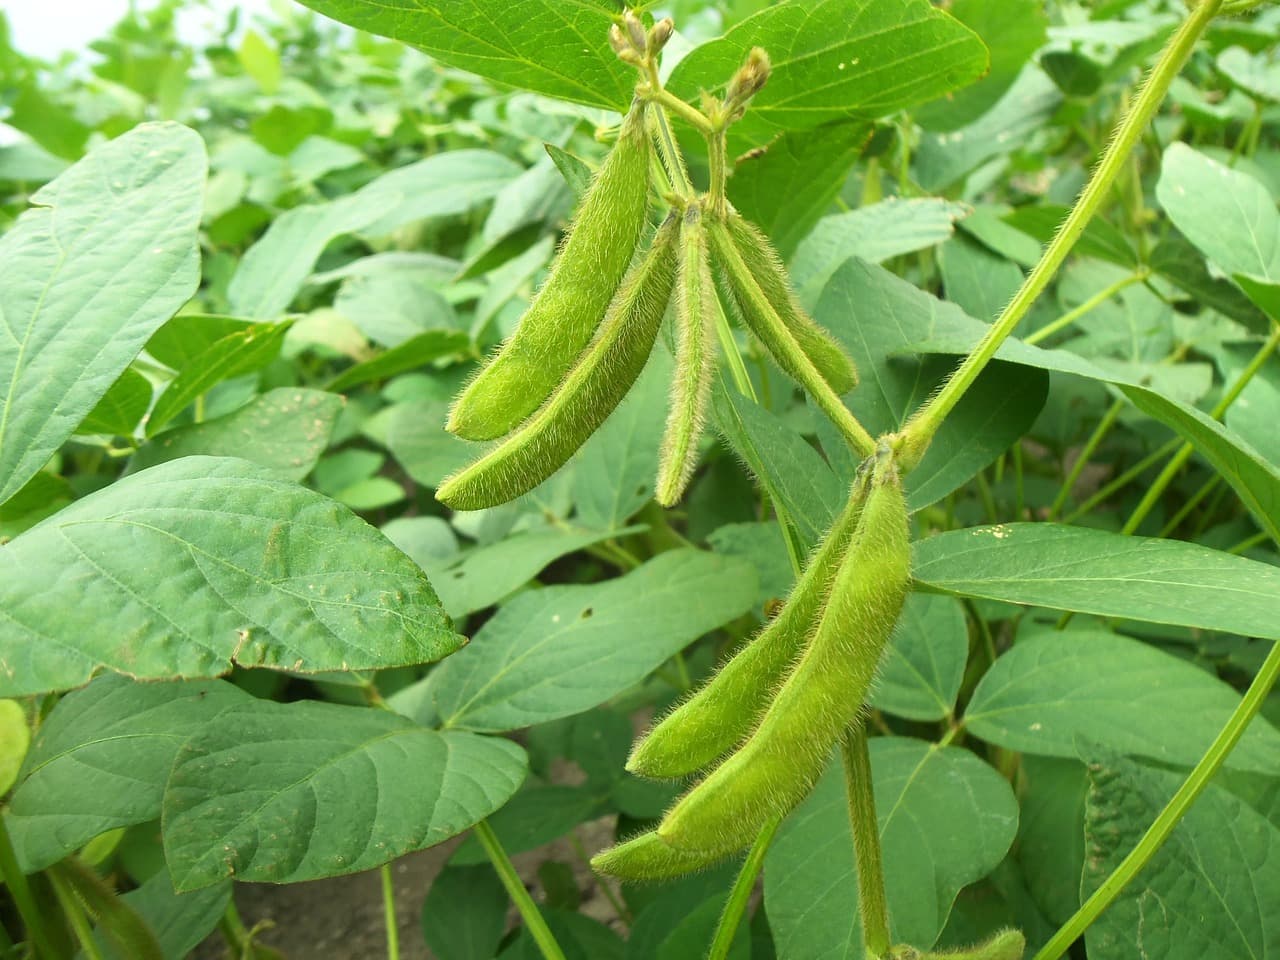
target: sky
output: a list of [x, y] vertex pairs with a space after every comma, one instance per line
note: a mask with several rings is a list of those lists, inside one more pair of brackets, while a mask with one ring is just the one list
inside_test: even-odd
[[[51, 59], [66, 51], [82, 50], [87, 43], [99, 37], [128, 11], [130, 0], [0, 0], [0, 5], [9, 21], [16, 49], [28, 55]], [[209, 20], [209, 12], [192, 9], [180, 23], [180, 30], [191, 40], [201, 39], [204, 35], [202, 28]], [[269, 10], [269, 0], [211, 0], [210, 6], [224, 11], [237, 5], [249, 12]], [[149, 5], [147, 0], [136, 0], [143, 10]]]

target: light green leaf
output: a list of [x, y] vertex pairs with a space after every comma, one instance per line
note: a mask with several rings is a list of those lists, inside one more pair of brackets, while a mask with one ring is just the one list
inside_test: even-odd
[[29, 746], [30, 734], [25, 710], [21, 704], [13, 700], [0, 700], [0, 797], [7, 793], [16, 780]]
[[448, 616], [457, 618], [492, 605], [526, 583], [554, 560], [606, 539], [621, 535], [619, 531], [577, 530], [554, 527], [517, 533], [490, 545], [473, 549], [454, 562], [426, 567]]
[[234, 456], [260, 464], [298, 482], [311, 471], [326, 448], [343, 404], [342, 398], [328, 392], [283, 386], [264, 393], [230, 414], [196, 424], [164, 431], [141, 447], [130, 461], [129, 470], [133, 472], [185, 456]]
[[206, 164], [203, 142], [192, 130], [173, 123], [146, 124], [98, 148], [30, 198], [36, 206], [22, 215], [0, 239], [0, 327], [6, 332], [0, 339], [0, 504], [22, 488], [76, 428], [137, 355], [148, 338], [195, 292], [200, 276], [196, 237]]
[[1099, 530], [1046, 523], [1014, 523], [952, 531], [916, 543], [912, 574], [919, 585], [941, 592], [1156, 623], [1174, 624], [1280, 641], [1280, 568], [1180, 541], [1128, 536]]
[[154, 820], [159, 816], [164, 783], [175, 754], [186, 738], [223, 710], [248, 698], [242, 690], [225, 682], [138, 683], [119, 676], [104, 676], [62, 698], [38, 731], [5, 817], [20, 864], [29, 873], [56, 862], [107, 830]]
[[[885, 880], [893, 941], [928, 948], [941, 932], [959, 889], [987, 875], [1004, 857], [1016, 833], [1018, 809], [1009, 785], [997, 772], [968, 751], [897, 738], [874, 738], [870, 743], [876, 805], [886, 873]], [[845, 788], [838, 763], [833, 763], [808, 799], [783, 822], [765, 863], [765, 904], [780, 960], [863, 960], [856, 878]]]
[[869, 700], [872, 707], [914, 720], [941, 720], [951, 715], [963, 678], [968, 652], [968, 632], [962, 604], [952, 598], [913, 592], [908, 598], [898, 622]]
[[409, 402], [398, 404], [391, 409], [388, 415], [386, 446], [396, 460], [415, 481], [431, 488], [437, 487], [444, 478], [471, 462], [476, 457], [476, 446], [445, 431], [444, 427], [447, 417], [448, 401], [442, 400], [433, 402]]
[[969, 214], [970, 207], [933, 197], [908, 200], [891, 199], [854, 210], [825, 217], [800, 243], [792, 263], [791, 278], [807, 303], [816, 303], [823, 289], [842, 264], [856, 257], [871, 263], [878, 263], [896, 256], [934, 246], [953, 236], [955, 222]]
[[259, 33], [251, 29], [246, 31], [237, 52], [237, 58], [245, 71], [265, 94], [272, 95], [278, 91], [282, 77], [282, 69], [279, 54]]
[[252, 321], [234, 317], [218, 315], [184, 313], [173, 317], [151, 336], [146, 344], [146, 352], [152, 357], [176, 372], [186, 369], [219, 340], [252, 327]]
[[153, 395], [152, 383], [134, 367], [128, 367], [121, 375], [80, 424], [76, 431], [80, 434], [106, 434], [116, 436], [131, 436], [150, 406]]
[[[0, 553], [0, 696], [74, 688], [103, 667], [142, 678], [211, 677], [226, 671], [231, 663], [297, 671], [354, 670], [421, 663], [445, 656], [461, 646], [423, 573], [380, 534], [344, 508], [261, 467], [236, 459], [186, 457], [133, 475], [80, 500], [10, 542]], [[48, 589], [53, 582], [75, 591], [77, 603], [67, 603], [64, 589]]]
[[432, 672], [426, 682], [444, 726], [484, 731], [513, 730], [591, 709], [637, 683], [695, 639], [749, 610], [756, 594], [753, 571], [745, 562], [693, 550], [668, 550], [621, 578], [587, 586], [555, 586], [519, 595], [504, 606], [477, 633], [469, 647]]
[[[1220, 787], [1210, 784], [1155, 856], [1086, 932], [1089, 960], [1130, 960], [1135, 954], [1165, 960], [1234, 960], [1270, 957], [1280, 951], [1280, 912], [1273, 908], [1280, 900], [1280, 833], [1261, 816]], [[1143, 767], [1117, 756], [1101, 758], [1091, 769], [1085, 824], [1087, 854], [1081, 893], [1090, 894], [1128, 854], [1182, 781], [1178, 774]]]
[[255, 324], [219, 339], [193, 359], [170, 383], [158, 399], [147, 420], [147, 434], [152, 437], [168, 422], [217, 383], [262, 369], [278, 356], [291, 322]]
[[1156, 192], [1158, 200], [1175, 225], [1212, 262], [1237, 281], [1258, 306], [1280, 323], [1280, 242], [1280, 213], [1270, 192], [1253, 177], [1219, 163], [1177, 141], [1165, 151]]
[[1221, 52], [1217, 59], [1217, 66], [1236, 86], [1261, 99], [1280, 102], [1280, 66], [1273, 51], [1265, 51], [1255, 55], [1241, 46], [1233, 46]]
[[36, 473], [27, 484], [0, 507], [0, 541], [11, 539], [52, 514], [74, 498], [72, 489], [66, 479], [48, 472], [42, 471]]
[[720, 95], [753, 46], [764, 47], [773, 66], [767, 86], [754, 97], [745, 118], [732, 128], [737, 136], [762, 144], [784, 130], [806, 130], [840, 119], [881, 117], [945, 94], [979, 78], [988, 67], [987, 49], [973, 32], [924, 0], [814, 0], [771, 6], [736, 24], [721, 38], [698, 46], [680, 61], [667, 84], [676, 95], [695, 101], [701, 88]]
[[[1011, 750], [1073, 758], [1082, 739], [1125, 754], [1148, 757], [1169, 765], [1191, 766], [1199, 759], [1239, 704], [1240, 695], [1213, 674], [1138, 640], [1095, 629], [1072, 629], [1064, 632], [1022, 630], [1014, 647], [998, 658], [979, 684], [965, 712], [965, 726], [973, 735]], [[1232, 768], [1266, 773], [1280, 770], [1280, 734], [1261, 716], [1253, 722], [1225, 763]]]
[[627, 108], [635, 81], [635, 69], [620, 62], [608, 45], [607, 34], [617, 8], [597, 0], [585, 0], [567, 5], [550, 0], [523, 0], [518, 4], [489, 3], [482, 0], [441, 0], [428, 7], [414, 0], [302, 0], [306, 5], [323, 14], [369, 32], [397, 39], [424, 51], [441, 62], [504, 84], [575, 102], [617, 110]]
[[256, 319], [273, 320], [286, 310], [314, 268], [317, 258], [335, 237], [358, 231], [381, 236], [404, 224], [418, 220], [462, 213], [492, 197], [500, 188], [521, 172], [521, 166], [498, 153], [481, 150], [458, 150], [444, 152], [386, 173], [356, 192], [332, 202], [293, 208], [274, 220], [264, 235], [244, 254], [227, 290], [233, 312]]
[[332, 380], [327, 386], [328, 390], [340, 392], [371, 381], [385, 379], [426, 365], [443, 357], [457, 355], [470, 348], [470, 339], [465, 333], [445, 330], [431, 330], [413, 337], [381, 353], [369, 360], [354, 365]]
[[460, 833], [504, 805], [524, 779], [528, 765], [523, 749], [510, 741], [466, 733], [431, 731], [389, 711], [308, 701], [284, 703], [257, 700], [221, 713], [181, 746], [166, 786], [163, 805], [165, 859], [177, 890], [195, 890], [226, 878], [284, 883], [365, 871]]

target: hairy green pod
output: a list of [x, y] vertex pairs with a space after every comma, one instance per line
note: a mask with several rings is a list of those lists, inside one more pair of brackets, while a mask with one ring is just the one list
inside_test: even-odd
[[660, 504], [669, 507], [678, 502], [696, 467], [698, 441], [703, 432], [716, 362], [716, 297], [702, 212], [698, 206], [692, 204], [685, 213], [680, 232], [680, 251], [676, 290], [677, 351], [668, 418], [662, 443], [655, 497]]
[[473, 510], [505, 503], [536, 487], [561, 467], [617, 407], [643, 369], [654, 344], [674, 285], [676, 267], [675, 244], [679, 221], [673, 215], [659, 229], [647, 254], [628, 274], [595, 339], [550, 399], [526, 422], [499, 445], [440, 485], [435, 497], [456, 510]]
[[886, 960], [1022, 960], [1025, 952], [1026, 944], [1024, 935], [1016, 929], [1006, 929], [1000, 931], [982, 943], [971, 947], [952, 950], [924, 952], [910, 946], [894, 946], [891, 950]]
[[788, 331], [801, 349], [836, 393], [845, 394], [858, 384], [857, 370], [854, 362], [840, 344], [806, 312], [799, 302], [784, 265], [767, 237], [754, 225], [736, 213], [731, 213], [727, 221], [730, 237], [748, 270]]
[[835, 575], [828, 600], [804, 650], [748, 740], [678, 802], [657, 828], [660, 839], [683, 851], [729, 852], [748, 846], [768, 819], [785, 815], [804, 798], [825, 766], [832, 748], [859, 714], [899, 615], [908, 590], [910, 558], [906, 503], [896, 467], [888, 453], [878, 456], [858, 526]]
[[662, 841], [656, 832], [650, 831], [638, 835], [601, 852], [591, 859], [591, 866], [595, 872], [631, 882], [653, 882], [665, 880], [709, 868], [725, 858], [726, 854], [709, 854], [702, 852], [689, 852], [677, 850]]
[[647, 128], [647, 105], [637, 100], [623, 121], [619, 138], [594, 179], [562, 245], [548, 277], [514, 333], [462, 392], [451, 411], [446, 429], [465, 439], [486, 440], [504, 436], [525, 420], [551, 395], [591, 340], [630, 265], [644, 229], [648, 207], [652, 143]]
[[660, 721], [632, 750], [626, 770], [653, 779], [677, 779], [708, 765], [743, 741], [757, 723], [785, 676], [787, 670], [801, 655], [810, 630], [825, 605], [834, 577], [861, 517], [866, 493], [864, 478], [856, 479], [846, 504], [821, 543], [815, 548], [781, 610], [756, 636], [721, 666], [708, 682]]
[[707, 230], [714, 262], [728, 289], [733, 303], [741, 319], [762, 343], [781, 369], [803, 386], [809, 387], [809, 379], [801, 365], [806, 361], [825, 380], [827, 375], [815, 365], [762, 287], [762, 278], [754, 273], [736, 244], [728, 225], [722, 221], [709, 222]]

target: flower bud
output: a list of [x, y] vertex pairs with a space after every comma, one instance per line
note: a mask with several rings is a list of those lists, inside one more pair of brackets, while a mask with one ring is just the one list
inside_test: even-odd
[[665, 18], [656, 23], [653, 28], [649, 31], [647, 41], [647, 52], [649, 56], [654, 56], [663, 49], [673, 33], [674, 25], [671, 18]]

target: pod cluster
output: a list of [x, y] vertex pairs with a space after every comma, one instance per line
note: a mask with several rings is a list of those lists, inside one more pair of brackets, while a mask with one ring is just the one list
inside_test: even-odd
[[856, 384], [854, 364], [839, 346], [799, 305], [784, 267], [763, 233], [731, 210], [714, 215], [701, 200], [689, 200], [670, 213], [646, 246], [654, 149], [648, 122], [649, 103], [638, 98], [625, 118], [619, 138], [592, 183], [545, 281], [513, 334], [462, 391], [451, 410], [447, 430], [470, 441], [500, 441], [438, 487], [437, 499], [458, 510], [473, 510], [500, 504], [528, 492], [556, 472], [605, 420], [630, 390], [650, 355], [669, 305], [675, 306], [676, 364], [656, 486], [656, 499], [666, 507], [678, 502], [694, 472], [718, 360], [718, 276], [733, 308], [787, 372], [798, 379], [797, 356], [813, 366], [839, 394]]
[[832, 749], [859, 715], [909, 588], [908, 516], [900, 475], [891, 450], [884, 446], [858, 470], [847, 504], [813, 554], [779, 614], [719, 670], [710, 681], [660, 721], [634, 748], [627, 766], [632, 773], [658, 779], [673, 779], [707, 771], [674, 805], [655, 830], [633, 838], [595, 857], [592, 865], [601, 872], [629, 880], [658, 880], [705, 867], [750, 845], [766, 824], [785, 815], [805, 797], [826, 765]]

